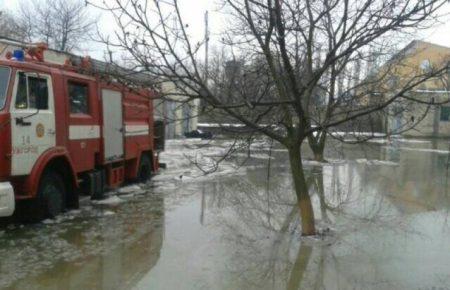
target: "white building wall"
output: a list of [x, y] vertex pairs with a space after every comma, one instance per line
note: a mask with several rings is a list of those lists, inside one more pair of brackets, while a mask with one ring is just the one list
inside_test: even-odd
[[197, 129], [199, 100], [196, 100], [185, 102], [186, 97], [179, 95], [174, 84], [166, 82], [162, 86], [162, 92], [165, 97], [163, 101], [164, 105], [166, 128], [166, 138], [171, 139], [183, 137], [185, 133]]

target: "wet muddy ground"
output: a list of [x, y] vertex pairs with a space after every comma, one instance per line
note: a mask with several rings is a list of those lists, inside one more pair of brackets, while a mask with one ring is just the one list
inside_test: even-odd
[[215, 168], [207, 161], [226, 152], [230, 141], [171, 141], [161, 159], [169, 166], [147, 184], [134, 185], [113, 193], [106, 201], [94, 203], [84, 199], [80, 210], [69, 212], [58, 218], [33, 225], [10, 224], [0, 228], [0, 289], [321, 289], [450, 289], [449, 142], [438, 141], [395, 139], [391, 141], [381, 140], [364, 145], [333, 145], [328, 147], [326, 164], [305, 161], [308, 183], [312, 195], [320, 236], [301, 238], [285, 150], [262, 141], [252, 145], [252, 155], [241, 149], [233, 158], [225, 160], [215, 172], [205, 176], [191, 162], [206, 170]]

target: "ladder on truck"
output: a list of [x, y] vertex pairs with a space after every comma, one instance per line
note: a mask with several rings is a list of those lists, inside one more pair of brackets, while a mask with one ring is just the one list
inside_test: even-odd
[[0, 36], [0, 58], [12, 58], [11, 52], [15, 50], [22, 50], [26, 52], [28, 56], [36, 60], [50, 64], [73, 67], [79, 69], [82, 73], [91, 74], [95, 74], [106, 77], [113, 80], [127, 83], [127, 85], [132, 85], [150, 88], [154, 86], [155, 80], [148, 74], [144, 72], [138, 72], [124, 68], [118, 65], [111, 63], [93, 59], [88, 56], [83, 57], [70, 53], [48, 48], [46, 44], [42, 43], [28, 43]]

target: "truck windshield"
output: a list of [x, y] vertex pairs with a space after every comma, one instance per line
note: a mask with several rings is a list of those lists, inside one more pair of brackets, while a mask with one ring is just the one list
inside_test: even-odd
[[4, 105], [5, 105], [7, 92], [8, 85], [10, 73], [10, 68], [6, 67], [0, 67], [0, 109], [3, 109]]

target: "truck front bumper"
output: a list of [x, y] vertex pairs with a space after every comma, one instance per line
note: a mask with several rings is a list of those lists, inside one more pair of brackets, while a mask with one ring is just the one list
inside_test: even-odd
[[0, 217], [5, 217], [10, 216], [14, 213], [15, 207], [15, 200], [14, 191], [12, 185], [8, 182], [1, 182], [0, 185]]

